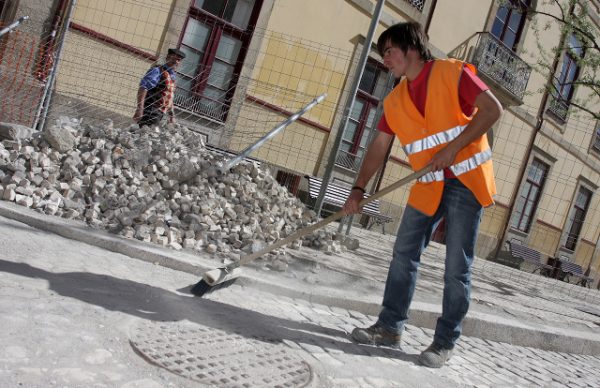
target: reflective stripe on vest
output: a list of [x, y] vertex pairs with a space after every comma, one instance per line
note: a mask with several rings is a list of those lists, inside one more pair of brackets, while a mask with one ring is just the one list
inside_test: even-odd
[[436, 146], [450, 142], [460, 135], [466, 127], [466, 125], [461, 126], [457, 126], [448, 130], [437, 133], [426, 137], [421, 139], [402, 147], [407, 155], [411, 155], [422, 151], [436, 147]]
[[455, 175], [458, 176], [476, 168], [486, 162], [492, 158], [492, 152], [489, 148], [482, 151], [465, 160], [453, 165], [449, 167]]
[[[492, 153], [490, 148], [478, 153], [467, 159], [449, 167], [452, 172], [457, 176], [458, 176], [474, 169], [492, 158]], [[428, 183], [436, 181], [444, 181], [445, 178], [443, 170], [429, 173], [418, 179], [423, 183]]]

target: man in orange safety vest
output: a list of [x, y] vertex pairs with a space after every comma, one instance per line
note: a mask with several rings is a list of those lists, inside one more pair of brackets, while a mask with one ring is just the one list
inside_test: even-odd
[[420, 24], [411, 22], [393, 25], [381, 34], [378, 41], [378, 48], [388, 69], [398, 78], [404, 77], [384, 100], [384, 113], [378, 126], [379, 130], [369, 147], [357, 177], [356, 183], [344, 205], [347, 214], [360, 213], [359, 204], [365, 192], [364, 188], [381, 165], [394, 137], [398, 138], [414, 171], [431, 164], [431, 172], [419, 179], [412, 187], [397, 235], [384, 293], [382, 310], [376, 323], [368, 328], [355, 328], [351, 336], [355, 342], [384, 346], [399, 347], [402, 334], [415, 288], [420, 256], [436, 226], [443, 217], [446, 222], [446, 254], [442, 314], [437, 323], [432, 344], [422, 352], [419, 358], [420, 363], [429, 367], [442, 367], [450, 357], [461, 332], [461, 324], [469, 308], [471, 281], [471, 270], [478, 230], [484, 207], [492, 205], [495, 188], [490, 147], [485, 134], [502, 114], [502, 106], [488, 88], [476, 75], [476, 70], [472, 65], [455, 60], [434, 60], [429, 52], [427, 39]]

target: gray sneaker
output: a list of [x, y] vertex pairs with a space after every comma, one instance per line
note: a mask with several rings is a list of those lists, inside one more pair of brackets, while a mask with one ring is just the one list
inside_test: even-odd
[[367, 328], [355, 328], [351, 334], [351, 338], [358, 343], [381, 346], [386, 346], [398, 349], [400, 349], [401, 335], [387, 330], [377, 324], [375, 324]]
[[434, 368], [441, 368], [445, 363], [452, 355], [454, 349], [445, 348], [438, 344], [433, 342], [428, 348], [421, 353], [418, 360], [423, 365], [427, 367]]

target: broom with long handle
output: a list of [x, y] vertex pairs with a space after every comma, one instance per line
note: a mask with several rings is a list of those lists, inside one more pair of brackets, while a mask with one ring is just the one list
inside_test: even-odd
[[[241, 267], [251, 262], [257, 258], [313, 232], [336, 220], [340, 219], [346, 215], [345, 210], [341, 210], [320, 221], [297, 231], [283, 239], [279, 240], [257, 252], [249, 254], [244, 256], [238, 261], [222, 267], [207, 271], [203, 275], [202, 280], [192, 287], [191, 293], [197, 296], [201, 296], [205, 294], [230, 285], [240, 276], [241, 271]], [[412, 173], [368, 197], [363, 199], [360, 203], [361, 207], [370, 202], [375, 200], [412, 181], [418, 179], [430, 171], [432, 167], [428, 166], [420, 170]]]

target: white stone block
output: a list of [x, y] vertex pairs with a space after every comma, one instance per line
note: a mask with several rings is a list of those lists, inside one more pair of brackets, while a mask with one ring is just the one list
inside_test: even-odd
[[17, 193], [15, 192], [14, 185], [10, 185], [10, 186], [14, 186], [12, 187], [7, 187], [4, 189], [3, 196], [3, 200], [10, 201], [15, 201]]

